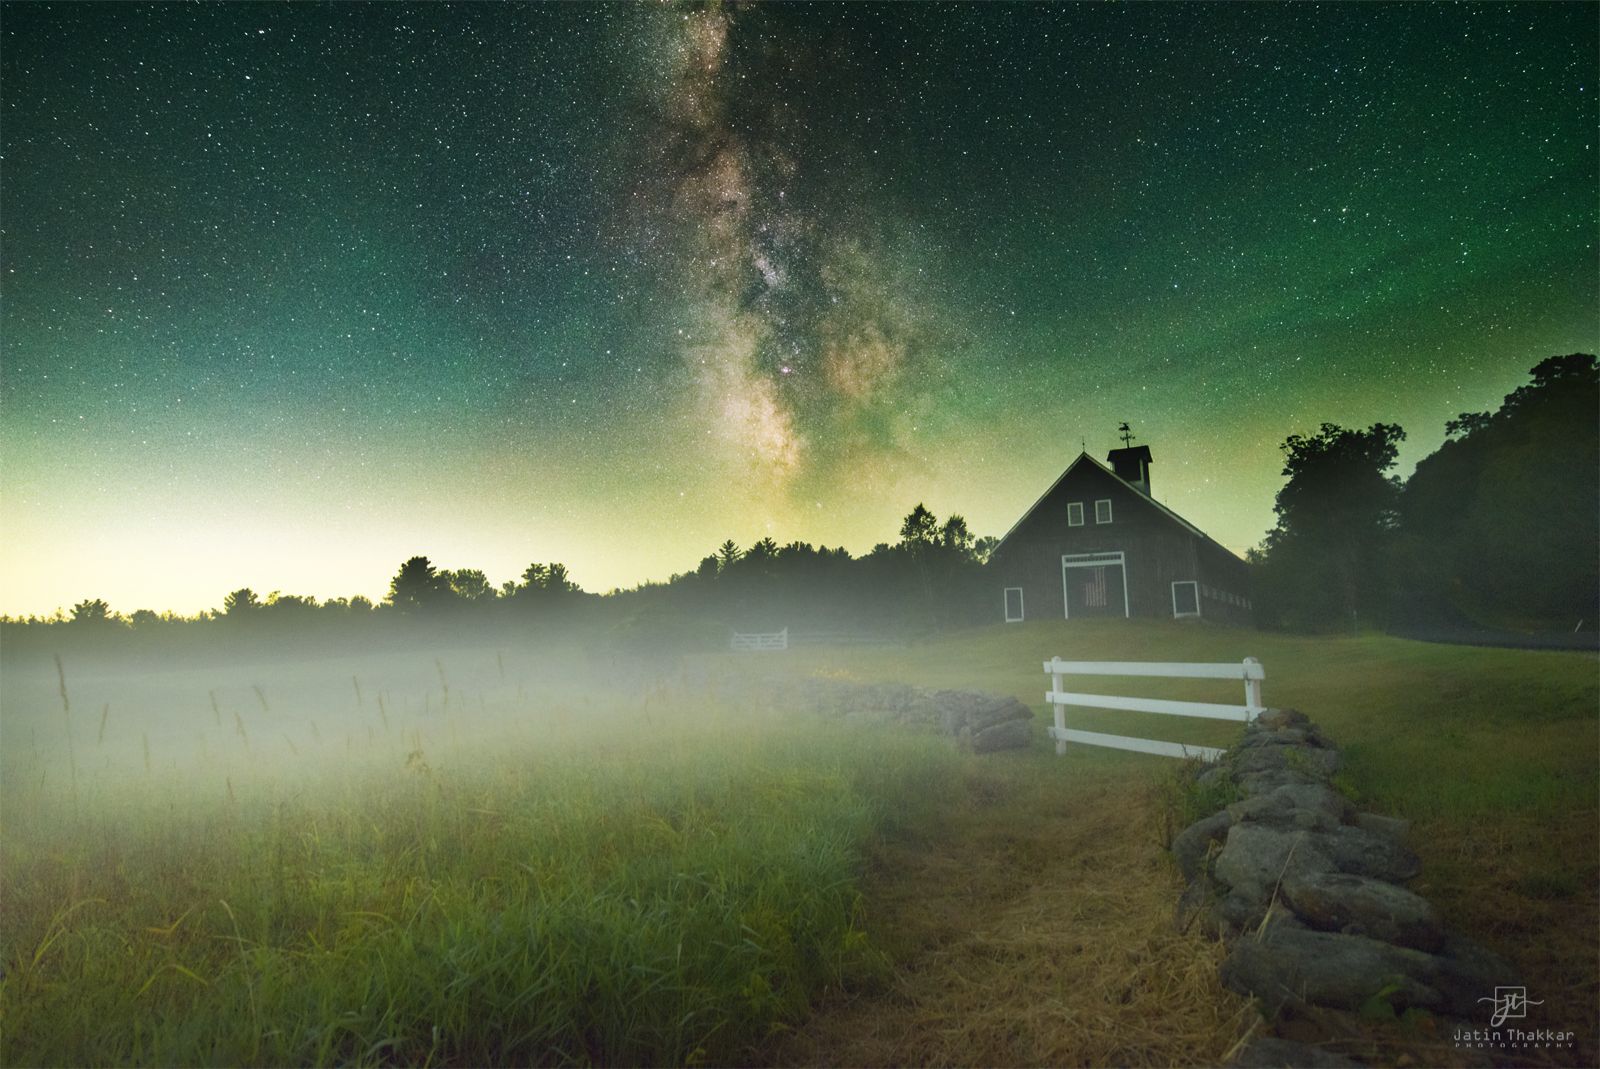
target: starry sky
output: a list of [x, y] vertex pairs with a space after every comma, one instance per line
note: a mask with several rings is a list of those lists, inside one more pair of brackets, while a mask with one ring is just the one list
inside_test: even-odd
[[4, 3], [0, 37], [0, 611], [27, 614], [102, 596], [117, 610], [215, 608], [229, 589], [378, 597], [407, 555], [512, 579], [530, 561], [564, 560], [584, 588], [601, 591], [689, 569], [724, 538], [798, 540], [868, 551], [918, 502], [1001, 535], [1081, 449], [1102, 457], [1125, 419], [1152, 452], [1155, 496], [1241, 553], [1270, 527], [1284, 438], [1326, 422], [1404, 424], [1403, 472], [1440, 443], [1447, 417], [1495, 406], [1544, 356], [1597, 349], [1597, 18], [1592, 4], [1267, 5], [71, 4]]

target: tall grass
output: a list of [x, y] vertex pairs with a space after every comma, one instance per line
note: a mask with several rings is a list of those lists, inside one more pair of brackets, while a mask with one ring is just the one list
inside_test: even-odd
[[885, 962], [862, 933], [858, 884], [865, 840], [909, 799], [934, 797], [955, 756], [935, 740], [826, 725], [657, 706], [650, 727], [633, 718], [598, 719], [566, 742], [533, 732], [520, 745], [471, 743], [462, 761], [437, 759], [447, 749], [417, 730], [404, 757], [380, 758], [356, 775], [314, 752], [271, 771], [234, 767], [83, 793], [75, 812], [66, 799], [7, 781], [4, 842], [0, 1062], [7, 1064], [428, 1064], [735, 1063], [799, 1016], [821, 991], [879, 979]]

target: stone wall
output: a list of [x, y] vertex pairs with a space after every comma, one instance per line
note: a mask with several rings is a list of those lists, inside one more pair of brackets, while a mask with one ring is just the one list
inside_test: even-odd
[[[1195, 780], [1200, 796], [1235, 794], [1236, 800], [1176, 834], [1170, 848], [1187, 884], [1176, 914], [1180, 928], [1196, 926], [1229, 944], [1220, 979], [1231, 990], [1257, 998], [1269, 1020], [1304, 1006], [1356, 1012], [1378, 997], [1397, 1013], [1414, 1007], [1442, 1017], [1482, 1017], [1480, 1000], [1517, 981], [1504, 961], [1443, 927], [1430, 903], [1403, 886], [1421, 870], [1418, 858], [1405, 844], [1408, 822], [1357, 810], [1332, 783], [1341, 755], [1316, 725], [1294, 710], [1271, 710], [1246, 728], [1244, 738]], [[1320, 1049], [1268, 1037], [1243, 1051], [1237, 1065], [1359, 1065]]]
[[897, 683], [868, 684], [822, 678], [782, 679], [751, 681], [741, 699], [797, 712], [808, 712], [873, 723], [920, 727], [946, 734], [968, 749], [981, 753], [1030, 746], [1033, 735], [1034, 712], [1015, 698], [975, 692], [955, 690], [930, 690]]

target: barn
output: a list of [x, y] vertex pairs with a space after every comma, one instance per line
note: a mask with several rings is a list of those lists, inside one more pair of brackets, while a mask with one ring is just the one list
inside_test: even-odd
[[1243, 624], [1251, 621], [1249, 565], [1151, 496], [1151, 452], [1146, 445], [1126, 445], [1109, 453], [1104, 465], [1083, 452], [1007, 533], [991, 554], [987, 570], [993, 577], [997, 610], [1005, 621], [1107, 617], [1196, 617]]

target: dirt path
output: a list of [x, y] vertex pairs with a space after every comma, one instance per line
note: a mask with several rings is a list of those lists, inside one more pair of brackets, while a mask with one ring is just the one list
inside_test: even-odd
[[774, 1042], [769, 1060], [778, 1065], [1084, 1065], [1219, 1064], [1256, 1017], [1246, 1001], [1222, 990], [1216, 980], [1219, 947], [1196, 936], [1177, 935], [1171, 922], [1178, 881], [1159, 843], [1159, 805], [1151, 790], [1118, 782], [1078, 784], [1068, 791], [1034, 764], [1001, 761], [973, 762], [964, 784], [952, 785], [953, 802], [946, 826], [925, 841], [888, 842], [874, 856], [867, 887], [869, 931], [898, 963], [886, 990], [827, 1000], [807, 1024]]

